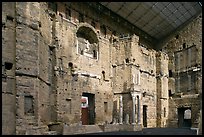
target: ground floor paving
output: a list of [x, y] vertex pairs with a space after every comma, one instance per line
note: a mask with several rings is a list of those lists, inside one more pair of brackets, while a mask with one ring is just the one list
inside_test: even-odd
[[106, 132], [92, 133], [86, 134], [82, 134], [85, 135], [197, 135], [197, 131], [193, 129], [193, 130], [189, 128], [145, 128], [141, 131], [120, 131]]

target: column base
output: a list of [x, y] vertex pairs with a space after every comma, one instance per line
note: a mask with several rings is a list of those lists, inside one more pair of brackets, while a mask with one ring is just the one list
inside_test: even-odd
[[134, 131], [141, 131], [142, 130], [142, 126], [135, 123], [132, 123], [133, 132]]

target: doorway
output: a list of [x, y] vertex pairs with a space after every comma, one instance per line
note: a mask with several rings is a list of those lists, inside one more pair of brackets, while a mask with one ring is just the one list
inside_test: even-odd
[[95, 124], [95, 95], [90, 93], [82, 93], [81, 104], [81, 117], [82, 125], [90, 125]]
[[178, 108], [178, 127], [191, 127], [192, 123], [191, 122], [191, 108], [189, 107], [180, 107], [182, 108]]
[[143, 105], [143, 127], [147, 127], [147, 105]]

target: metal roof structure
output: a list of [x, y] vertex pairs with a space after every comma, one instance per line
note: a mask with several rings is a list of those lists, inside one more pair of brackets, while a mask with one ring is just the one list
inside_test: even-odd
[[126, 20], [149, 35], [155, 40], [157, 41], [161, 41], [161, 39], [164, 39], [174, 32], [179, 28], [185, 24], [189, 22], [194, 18], [198, 16], [202, 11], [202, 3], [200, 2], [98, 2], [102, 5], [118, 15]]

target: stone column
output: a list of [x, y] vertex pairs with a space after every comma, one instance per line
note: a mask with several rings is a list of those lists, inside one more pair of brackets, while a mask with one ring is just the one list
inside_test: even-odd
[[135, 96], [132, 96], [133, 105], [132, 103], [133, 107], [132, 112], [132, 124], [136, 125], [134, 124], [136, 124], [135, 121], [135, 109], [136, 111], [135, 104], [136, 104], [135, 99], [136, 99]]
[[135, 92], [131, 92], [132, 100], [132, 124], [135, 125], [136, 124], [135, 121], [135, 113], [136, 107], [135, 109], [136, 101], [135, 103], [136, 99], [136, 95]]
[[120, 95], [120, 119], [119, 123], [122, 124], [123, 124], [123, 106], [122, 95]]
[[138, 120], [136, 121], [138, 121], [138, 125], [139, 127], [141, 123], [140, 118], [140, 99], [138, 95], [137, 97], [138, 109], [138, 114], [137, 112], [138, 116], [137, 115]]
[[129, 124], [129, 114], [126, 114], [125, 120], [125, 124]]

